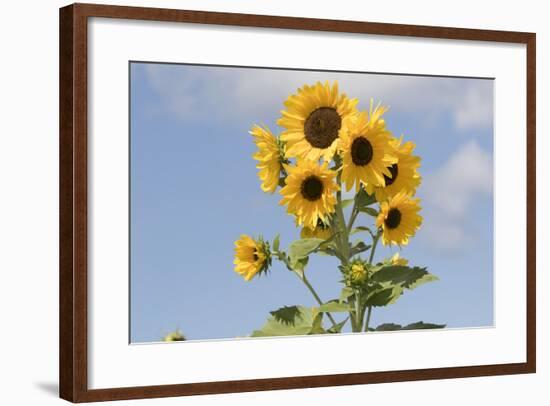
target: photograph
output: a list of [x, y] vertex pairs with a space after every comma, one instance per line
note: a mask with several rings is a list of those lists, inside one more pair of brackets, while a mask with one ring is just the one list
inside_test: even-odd
[[154, 61], [129, 61], [129, 265], [130, 309], [129, 340], [131, 344], [181, 341], [253, 339], [261, 337], [337, 334], [401, 334], [407, 330], [494, 328], [494, 196], [493, 192], [494, 108], [494, 78], [410, 75], [405, 73], [360, 72], [175, 63]]

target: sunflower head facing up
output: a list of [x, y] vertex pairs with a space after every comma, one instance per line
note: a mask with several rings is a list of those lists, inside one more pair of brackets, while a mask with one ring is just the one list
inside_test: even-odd
[[245, 281], [251, 280], [255, 275], [267, 272], [268, 269], [271, 263], [271, 256], [269, 246], [261, 237], [256, 240], [247, 235], [242, 235], [235, 243], [235, 260], [234, 258], [235, 272], [244, 277]]
[[354, 186], [359, 191], [360, 184], [364, 184], [368, 194], [372, 194], [375, 187], [384, 185], [385, 176], [391, 176], [390, 168], [397, 160], [393, 149], [390, 144], [391, 134], [386, 128], [385, 123], [381, 116], [387, 110], [379, 106], [373, 109], [371, 104], [370, 114], [363, 112], [354, 117], [348, 119], [346, 125], [348, 131], [344, 134], [340, 143], [341, 154], [343, 159], [342, 172], [342, 178], [348, 192]]
[[287, 144], [286, 156], [317, 161], [322, 157], [328, 162], [337, 150], [339, 138], [346, 131], [345, 122], [347, 118], [356, 114], [357, 99], [350, 99], [344, 94], [339, 94], [337, 82], [330, 86], [328, 81], [323, 84], [319, 82], [312, 86], [306, 85], [299, 89], [297, 93], [290, 96], [284, 103], [286, 110], [281, 111], [282, 117], [278, 120], [277, 124], [285, 128], [281, 135], [281, 139]]
[[284, 159], [284, 146], [271, 132], [267, 127], [261, 127], [255, 124], [250, 132], [253, 137], [258, 150], [252, 157], [259, 162], [256, 166], [259, 169], [258, 176], [262, 182], [261, 187], [264, 192], [273, 193], [277, 188]]
[[397, 162], [393, 164], [388, 168], [391, 172], [391, 176], [384, 175], [385, 185], [377, 187], [374, 190], [377, 201], [381, 202], [389, 199], [402, 191], [406, 192], [407, 194], [414, 195], [421, 182], [421, 177], [418, 172], [420, 165], [420, 157], [412, 155], [416, 145], [410, 141], [403, 144], [403, 136], [399, 139], [393, 138], [391, 141], [391, 147], [394, 149], [394, 153], [397, 158]]
[[300, 233], [300, 238], [304, 239], [305, 238], [317, 238], [325, 240], [329, 239], [332, 235], [332, 231], [329, 222], [325, 222], [319, 218], [316, 227], [312, 229], [313, 228], [307, 227], [303, 227]]
[[400, 246], [408, 244], [409, 237], [413, 237], [422, 222], [422, 218], [418, 213], [421, 208], [419, 204], [419, 199], [414, 199], [404, 192], [400, 192], [388, 201], [381, 203], [380, 208], [380, 212], [376, 220], [376, 226], [382, 229], [382, 241], [384, 245], [394, 244]]
[[287, 205], [287, 212], [294, 215], [299, 225], [312, 229], [316, 228], [319, 220], [327, 223], [329, 215], [335, 211], [336, 200], [335, 193], [340, 188], [335, 181], [336, 173], [328, 168], [328, 162], [324, 162], [321, 166], [316, 162], [304, 159], [305, 160], [298, 160], [295, 166], [285, 165], [288, 175], [285, 180], [285, 185], [280, 192], [283, 197], [280, 202], [281, 205]]

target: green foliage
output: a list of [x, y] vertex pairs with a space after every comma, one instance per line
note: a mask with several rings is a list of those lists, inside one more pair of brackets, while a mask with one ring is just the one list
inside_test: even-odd
[[369, 292], [367, 296], [366, 303], [369, 306], [379, 307], [382, 306], [386, 306], [393, 303], [397, 301], [403, 292], [403, 289], [399, 286], [393, 286], [385, 287], [381, 286]]
[[347, 304], [348, 303], [343, 303], [339, 301], [335, 300], [334, 300], [326, 303], [325, 303], [319, 307], [319, 311], [322, 312], [348, 312], [353, 310], [354, 309]]
[[327, 330], [328, 333], [339, 333], [343, 330], [342, 329], [346, 323], [348, 321], [349, 317], [346, 317], [343, 321], [338, 323]]
[[334, 247], [330, 246], [322, 246], [319, 251], [319, 253], [323, 252], [322, 253], [336, 257], [341, 261], [345, 261], [345, 259], [343, 255]]
[[352, 257], [362, 252], [369, 250], [371, 247], [371, 245], [367, 245], [362, 241], [357, 241], [350, 249], [350, 257]]
[[280, 241], [280, 234], [277, 234], [273, 241], [272, 247], [273, 245], [273, 251], [279, 251]]
[[441, 329], [446, 327], [446, 325], [445, 324], [441, 324], [425, 323], [421, 321], [414, 323], [412, 323], [402, 328], [402, 330], [407, 330], [426, 329]]
[[401, 330], [402, 328], [402, 326], [398, 324], [392, 323], [385, 323], [376, 327], [373, 331], [394, 331]]
[[269, 312], [274, 318], [278, 322], [288, 325], [295, 325], [295, 320], [300, 314], [300, 309], [296, 306], [285, 306], [277, 310]]
[[303, 306], [296, 306], [298, 311], [294, 314], [293, 323], [278, 321], [274, 316], [270, 317], [261, 329], [253, 331], [251, 335], [253, 337], [282, 336], [295, 335], [320, 334], [325, 332], [322, 326], [322, 317], [323, 313], [314, 308], [310, 308]]
[[354, 291], [351, 287], [346, 286], [341, 290], [340, 299], [339, 297], [340, 302], [342, 302], [346, 301], [349, 297], [353, 296], [355, 292]]
[[370, 228], [365, 226], [357, 226], [351, 231], [350, 235], [356, 234], [357, 233], [366, 231], [367, 232], [373, 237], [374, 237], [374, 234]]
[[320, 245], [325, 241], [323, 239], [315, 238], [306, 238], [292, 242], [289, 248], [289, 256], [292, 262], [308, 256], [312, 253], [319, 249]]
[[380, 325], [371, 331], [394, 331], [405, 330], [428, 329], [441, 329], [446, 327], [446, 325], [442, 324], [425, 323], [421, 321], [409, 324], [405, 326], [402, 326], [398, 324], [392, 323], [385, 323]]
[[323, 317], [323, 313], [314, 309], [313, 310], [313, 320], [311, 330], [307, 333], [310, 334], [325, 334], [326, 332], [322, 325]]
[[355, 199], [355, 203], [357, 208], [360, 209], [375, 203], [376, 201], [375, 196], [373, 195], [368, 195], [362, 187], [359, 192], [356, 194]]
[[399, 286], [411, 290], [425, 283], [438, 280], [436, 276], [431, 274], [424, 268], [403, 266], [401, 265], [381, 265], [374, 269], [370, 280], [375, 283], [386, 285]]
[[343, 209], [347, 207], [352, 203], [354, 202], [354, 199], [344, 199], [346, 200], [342, 200], [342, 207]]
[[367, 214], [374, 217], [377, 217], [379, 213], [378, 212], [376, 209], [369, 207], [364, 207], [359, 209], [360, 212]]

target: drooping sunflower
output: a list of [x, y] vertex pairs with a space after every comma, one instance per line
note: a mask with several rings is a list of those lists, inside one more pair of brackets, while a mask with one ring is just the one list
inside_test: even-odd
[[362, 112], [346, 121], [348, 131], [343, 136], [340, 143], [340, 148], [343, 160], [342, 171], [342, 178], [348, 192], [354, 186], [359, 191], [360, 183], [364, 185], [367, 193], [372, 194], [375, 187], [384, 185], [384, 177], [392, 176], [389, 167], [398, 160], [390, 143], [392, 134], [386, 129], [384, 121], [381, 117], [387, 109], [378, 105], [374, 110], [371, 103], [370, 113]]
[[326, 223], [328, 220], [328, 215], [334, 212], [336, 201], [335, 192], [339, 190], [339, 186], [335, 181], [336, 173], [328, 168], [328, 161], [320, 165], [316, 162], [304, 159], [297, 161], [296, 166], [285, 165], [288, 175], [285, 181], [285, 185], [280, 192], [283, 197], [280, 202], [281, 205], [287, 205], [287, 212], [296, 216], [298, 224], [314, 229], [320, 220]]
[[384, 175], [385, 185], [377, 187], [374, 190], [377, 201], [381, 202], [389, 199], [402, 191], [406, 192], [407, 194], [414, 195], [421, 182], [421, 177], [418, 171], [420, 164], [420, 157], [412, 155], [416, 145], [410, 141], [403, 143], [403, 136], [399, 139], [393, 138], [391, 141], [391, 145], [397, 158], [397, 162], [391, 165], [389, 168], [391, 176]]
[[420, 199], [414, 199], [404, 192], [400, 192], [390, 200], [381, 203], [380, 208], [380, 212], [376, 220], [376, 226], [382, 229], [382, 241], [384, 245], [393, 244], [401, 246], [408, 244], [409, 237], [413, 237], [422, 222], [422, 218], [418, 213], [421, 208], [419, 204]]
[[261, 127], [255, 124], [250, 132], [254, 137], [254, 141], [258, 150], [252, 157], [258, 161], [257, 168], [259, 169], [258, 176], [262, 182], [261, 187], [264, 192], [273, 193], [277, 188], [284, 158], [284, 147], [280, 141], [275, 137], [267, 127]]
[[267, 271], [271, 263], [271, 258], [269, 246], [261, 237], [256, 240], [247, 235], [242, 235], [235, 243], [235, 260], [234, 258], [235, 272], [243, 276], [246, 281], [251, 280], [256, 274], [260, 274]]
[[316, 227], [312, 229], [313, 228], [307, 227], [303, 227], [300, 233], [300, 238], [317, 238], [321, 239], [326, 240], [332, 236], [332, 231], [329, 222], [325, 222], [320, 219], [318, 219]]
[[350, 99], [344, 94], [339, 94], [338, 83], [334, 82], [331, 88], [328, 81], [323, 84], [319, 82], [312, 86], [306, 85], [299, 89], [297, 93], [290, 96], [284, 103], [286, 110], [281, 111], [282, 116], [276, 123], [286, 129], [281, 134], [281, 140], [287, 143], [286, 156], [317, 161], [322, 157], [328, 162], [337, 150], [339, 137], [346, 131], [345, 122], [347, 118], [356, 114], [357, 99]]

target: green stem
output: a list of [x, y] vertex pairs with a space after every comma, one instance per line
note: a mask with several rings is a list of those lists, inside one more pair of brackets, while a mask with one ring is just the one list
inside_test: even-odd
[[370, 331], [369, 330], [369, 326], [371, 315], [372, 310], [372, 306], [369, 306], [368, 309], [367, 317], [364, 330], [366, 332]]
[[[304, 273], [303, 275], [302, 273], [303, 277], [301, 276], [296, 272], [294, 272], [305, 285], [312, 294], [320, 306], [323, 305], [323, 302], [313, 287], [309, 282], [306, 277]], [[327, 316], [330, 320], [333, 325], [335, 328], [337, 324], [335, 320], [332, 315], [328, 312], [326, 312]]]
[[[376, 248], [381, 235], [380, 230], [378, 230], [376, 234], [373, 238], [373, 243], [370, 254], [369, 261], [369, 265], [372, 265]], [[368, 311], [364, 329], [365, 332], [368, 332], [371, 315], [372, 310], [372, 306], [368, 306]]]
[[[292, 271], [305, 285], [312, 294], [315, 299], [320, 306], [324, 304], [324, 303], [313, 287], [306, 278], [304, 270], [300, 273], [292, 268], [285, 253], [281, 251], [273, 251], [272, 255], [284, 263], [288, 270]], [[329, 312], [325, 312], [332, 323], [333, 327], [337, 326], [336, 322], [332, 315]]]
[[336, 213], [340, 230], [340, 239], [341, 243], [340, 249], [344, 257], [343, 265], [346, 265], [349, 261], [350, 252], [349, 251], [349, 235], [344, 215], [342, 206], [341, 185], [341, 176], [340, 171], [337, 176], [337, 181], [340, 189], [337, 193]]
[[347, 228], [347, 232], [348, 236], [351, 234], [352, 228], [355, 221], [359, 212], [356, 207], [356, 203], [354, 201], [354, 203]]
[[371, 249], [369, 260], [369, 265], [371, 265], [374, 258], [374, 254], [376, 249], [377, 244], [380, 238], [380, 232], [379, 230], [375, 236], [374, 235], [373, 241], [373, 245]]

